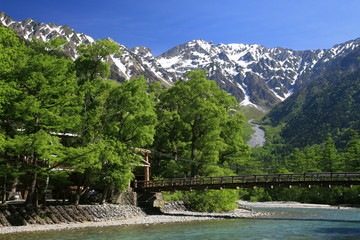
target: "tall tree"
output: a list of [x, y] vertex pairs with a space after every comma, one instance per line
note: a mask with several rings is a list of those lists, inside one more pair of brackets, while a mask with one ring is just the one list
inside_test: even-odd
[[98, 40], [90, 44], [82, 44], [77, 49], [79, 56], [75, 61], [75, 65], [78, 78], [78, 82], [79, 90], [78, 94], [81, 99], [80, 120], [76, 130], [77, 138], [77, 148], [74, 148], [72, 153], [69, 158], [74, 160], [73, 164], [78, 166], [77, 170], [78, 174], [77, 183], [77, 188], [74, 203], [79, 204], [80, 198], [87, 190], [91, 176], [91, 172], [95, 169], [101, 168], [101, 161], [99, 160], [100, 148], [96, 147], [100, 143], [103, 136], [103, 126], [101, 120], [102, 115], [105, 110], [106, 99], [112, 86], [111, 81], [104, 81], [106, 77], [110, 74], [110, 70], [109, 63], [104, 61], [112, 54], [120, 54], [119, 46], [114, 42], [106, 40]]
[[352, 130], [351, 132], [350, 139], [346, 147], [346, 151], [343, 155], [345, 159], [344, 160], [346, 164], [346, 171], [352, 171], [357, 172], [355, 171], [360, 171], [360, 139], [358, 134], [356, 131]]
[[[199, 70], [187, 73], [188, 81], [179, 81], [171, 88], [160, 93], [160, 102], [158, 105], [159, 125], [157, 129], [156, 142], [157, 149], [164, 152], [173, 153], [175, 157], [180, 157], [189, 159], [193, 162], [187, 164], [184, 168], [182, 174], [189, 176], [206, 175], [211, 174], [205, 167], [195, 162], [206, 162], [212, 164], [219, 164], [229, 160], [228, 156], [235, 156], [242, 153], [246, 150], [241, 138], [241, 126], [243, 122], [242, 116], [236, 112], [239, 106], [235, 99], [216, 86], [215, 82], [206, 79], [205, 73]], [[240, 141], [235, 143], [232, 141], [231, 136]]]
[[[6, 39], [1, 39], [1, 46], [8, 55], [2, 58], [4, 60], [1, 65], [4, 70], [1, 75], [1, 83], [6, 86], [5, 93], [12, 96], [3, 102], [0, 115], [0, 125], [3, 129], [7, 139], [7, 143], [5, 147], [5, 158], [13, 159], [15, 155], [22, 156], [15, 159], [26, 162], [25, 167], [22, 171], [31, 175], [31, 180], [29, 186], [29, 194], [27, 200], [27, 204], [37, 204], [38, 185], [38, 176], [41, 171], [40, 163], [43, 165], [45, 160], [49, 162], [51, 158], [44, 158], [44, 156], [51, 156], [56, 154], [50, 146], [55, 144], [56, 139], [40, 141], [39, 138], [50, 139], [50, 135], [67, 131], [72, 128], [74, 122], [73, 113], [73, 108], [76, 97], [76, 79], [73, 62], [69, 59], [46, 51], [42, 45], [38, 48], [28, 47], [15, 36], [15, 34], [1, 28]], [[24, 150], [21, 152], [17, 151], [20, 149]], [[22, 144], [23, 148], [18, 145]]]
[[333, 139], [330, 134], [328, 134], [325, 141], [323, 145], [323, 148], [321, 154], [320, 164], [320, 168], [325, 172], [334, 172], [338, 170], [340, 170], [341, 166], [339, 164], [339, 160], [337, 150]]
[[103, 134], [106, 144], [105, 149], [101, 152], [102, 167], [100, 172], [103, 177], [103, 189], [102, 202], [105, 202], [106, 198], [110, 189], [114, 187], [118, 190], [122, 190], [128, 186], [129, 181], [133, 176], [131, 170], [135, 164], [140, 162], [140, 158], [135, 154], [134, 149], [152, 144], [155, 131], [156, 119], [152, 97], [148, 92], [148, 85], [144, 78], [142, 77], [136, 79], [132, 79], [121, 84], [115, 85], [111, 90], [106, 100], [105, 109], [101, 119], [104, 130]]

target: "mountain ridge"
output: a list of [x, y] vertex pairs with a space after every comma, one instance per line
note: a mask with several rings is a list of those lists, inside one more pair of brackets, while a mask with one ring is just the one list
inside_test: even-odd
[[[333, 48], [327, 49], [297, 51], [280, 47], [270, 48], [257, 44], [243, 44], [239, 43], [225, 44], [220, 43], [216, 45], [214, 43], [199, 39], [180, 44], [156, 57], [152, 54], [150, 49], [146, 47], [137, 47], [130, 49], [118, 43], [122, 52], [122, 56], [112, 56], [108, 59], [111, 64], [111, 78], [118, 81], [122, 81], [142, 75], [151, 83], [159, 81], [164, 87], [170, 87], [176, 81], [184, 78], [185, 72], [196, 69], [203, 69], [207, 71], [208, 78], [217, 82], [218, 86], [237, 98], [242, 105], [251, 105], [261, 109], [269, 109], [281, 102], [331, 68], [334, 63], [360, 46], [360, 38], [340, 44], [336, 44]], [[7, 27], [11, 28], [19, 35], [30, 41], [32, 37], [45, 41], [57, 37], [66, 39], [68, 43], [64, 50], [74, 60], [77, 56], [75, 47], [82, 43], [90, 43], [94, 41], [92, 37], [79, 33], [67, 26], [61, 26], [54, 23], [47, 24], [37, 22], [29, 18], [23, 21], [15, 21], [4, 13], [0, 12], [0, 23]]]

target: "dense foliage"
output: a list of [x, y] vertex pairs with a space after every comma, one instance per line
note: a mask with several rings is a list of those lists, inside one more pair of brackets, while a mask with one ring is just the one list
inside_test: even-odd
[[[228, 165], [233, 165], [240, 164], [243, 156], [247, 156], [248, 148], [243, 142], [242, 135], [242, 127], [244, 123], [243, 115], [239, 114], [239, 105], [234, 98], [216, 86], [215, 82], [207, 80], [203, 71], [193, 71], [187, 75], [190, 80], [177, 82], [174, 87], [164, 90], [159, 96], [160, 101], [157, 106], [158, 117], [159, 123], [156, 131], [154, 147], [158, 152], [170, 153], [174, 161], [169, 161], [169, 158], [157, 157], [152, 161], [155, 170], [154, 174], [160, 177], [211, 176], [218, 174], [218, 168], [215, 164]], [[188, 161], [175, 161], [179, 158], [190, 160]]]
[[[140, 162], [141, 158], [134, 148], [152, 144], [156, 122], [153, 97], [149, 92], [147, 82], [142, 78], [129, 80], [121, 85], [105, 78], [110, 74], [108, 63], [104, 62], [110, 54], [120, 54], [119, 46], [113, 42], [101, 40], [85, 45], [80, 45], [78, 49], [79, 56], [75, 62], [61, 54], [59, 50], [63, 41], [57, 39], [47, 43], [23, 41], [6, 28], [0, 27], [0, 146], [0, 172], [2, 187], [2, 192], [22, 190], [26, 198], [27, 204], [37, 205], [40, 199], [44, 198], [48, 190], [71, 198], [74, 204], [78, 204], [82, 197], [86, 197], [90, 189], [95, 188], [103, 193], [101, 202], [105, 202], [111, 191], [126, 189], [133, 178], [132, 165]], [[2, 194], [4, 202], [7, 198], [6, 194]]]

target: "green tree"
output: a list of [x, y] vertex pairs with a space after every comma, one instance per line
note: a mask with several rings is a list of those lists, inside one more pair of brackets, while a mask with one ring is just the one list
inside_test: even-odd
[[340, 170], [341, 166], [340, 165], [339, 157], [337, 151], [334, 141], [331, 136], [332, 135], [328, 135], [323, 145], [323, 147], [321, 153], [321, 157], [319, 161], [321, 170], [325, 172], [334, 172]]
[[121, 54], [120, 50], [119, 45], [114, 42], [107, 40], [98, 40], [90, 44], [81, 44], [77, 49], [79, 56], [75, 61], [77, 70], [81, 80], [85, 82], [87, 81], [91, 82], [98, 78], [105, 78], [109, 76], [110, 72], [110, 68], [109, 63], [104, 61], [112, 54], [120, 55]]
[[122, 190], [128, 186], [129, 180], [134, 176], [131, 172], [132, 164], [139, 163], [140, 159], [134, 152], [135, 148], [152, 144], [155, 131], [156, 117], [154, 109], [153, 94], [149, 93], [147, 83], [143, 77], [132, 79], [121, 84], [106, 79], [109, 73], [109, 64], [103, 61], [111, 54], [120, 54], [119, 47], [116, 43], [105, 40], [100, 40], [91, 44], [79, 46], [78, 51], [80, 55], [76, 62], [76, 67], [79, 79], [80, 94], [83, 99], [83, 106], [81, 112], [81, 125], [79, 125], [79, 154], [83, 151], [89, 152], [73, 164], [78, 165], [80, 160], [88, 163], [77, 169], [78, 175], [76, 196], [74, 203], [78, 204], [81, 196], [85, 193], [91, 182], [99, 182], [103, 191], [101, 202], [105, 202], [111, 189]]
[[190, 207], [196, 211], [209, 212], [221, 212], [233, 210], [238, 207], [235, 203], [238, 198], [238, 192], [235, 190], [231, 190], [227, 189], [225, 190], [215, 190], [201, 191], [191, 192], [186, 195], [186, 200]]
[[344, 157], [344, 161], [346, 165], [346, 171], [352, 171], [357, 172], [355, 171], [360, 171], [360, 139], [358, 133], [352, 129], [351, 133], [349, 142], [348, 142], [346, 147], [346, 151], [343, 155]]
[[104, 128], [101, 120], [102, 116], [106, 110], [106, 100], [113, 85], [111, 81], [103, 79], [109, 75], [110, 71], [109, 63], [104, 61], [112, 54], [120, 54], [119, 46], [115, 43], [107, 40], [98, 40], [90, 44], [81, 44], [77, 49], [79, 56], [75, 62], [75, 67], [78, 78], [78, 83], [79, 89], [78, 94], [81, 100], [80, 119], [75, 132], [77, 136], [76, 140], [73, 144], [74, 148], [67, 158], [71, 160], [71, 164], [77, 167], [77, 171], [76, 186], [77, 186], [74, 204], [79, 204], [80, 199], [87, 191], [92, 178], [92, 172], [101, 169], [101, 161], [99, 157], [101, 153], [101, 143], [104, 136]]
[[189, 176], [196, 176], [207, 175], [206, 169], [200, 164], [196, 163], [196, 161], [214, 164], [225, 163], [234, 163], [234, 158], [230, 160], [230, 156], [238, 156], [247, 151], [241, 138], [243, 119], [241, 115], [237, 113], [239, 106], [235, 99], [216, 86], [215, 82], [206, 79], [204, 71], [193, 71], [186, 74], [188, 81], [179, 81], [171, 88], [164, 91], [160, 94], [158, 108], [159, 124], [157, 129], [156, 142], [157, 149], [163, 152], [171, 153], [175, 158], [180, 157], [192, 160], [193, 162], [179, 166], [183, 169], [182, 174]]
[[318, 167], [319, 162], [320, 158], [319, 154], [320, 150], [320, 146], [318, 145], [314, 145], [312, 146], [308, 146], [302, 149], [294, 148], [293, 152], [288, 156], [286, 157], [288, 164], [289, 162], [288, 170], [292, 172], [298, 173], [313, 172], [319, 172], [320, 170]]
[[[0, 28], [1, 33], [0, 46], [2, 49], [0, 58], [1, 60], [1, 73], [0, 84], [6, 87], [1, 91], [5, 91], [5, 96], [11, 97], [0, 100], [2, 104], [0, 108], [0, 125], [5, 135], [6, 139], [5, 149], [3, 156], [6, 165], [23, 167], [17, 170], [23, 174], [28, 174], [32, 177], [29, 183], [29, 192], [27, 200], [27, 204], [37, 204], [38, 186], [38, 176], [41, 171], [45, 160], [50, 162], [53, 158], [43, 159], [45, 155], [50, 156], [54, 154], [53, 148], [49, 146], [54, 144], [55, 140], [51, 141], [40, 141], [39, 138], [43, 137], [48, 140], [51, 134], [64, 132], [72, 128], [74, 120], [71, 116], [73, 115], [73, 108], [76, 97], [76, 83], [74, 65], [70, 59], [54, 54], [48, 54], [45, 50], [40, 51], [31, 47], [27, 47], [16, 35], [9, 30]], [[20, 164], [14, 163], [13, 159], [15, 154], [22, 157], [16, 157], [17, 161], [26, 161], [25, 168]], [[20, 147], [22, 140], [24, 147]], [[25, 144], [31, 142], [30, 146]], [[23, 152], [18, 152], [20, 148]]]
[[101, 151], [102, 168], [100, 174], [104, 176], [103, 181], [104, 189], [102, 201], [104, 203], [110, 189], [114, 187], [118, 191], [125, 189], [130, 181], [133, 177], [131, 170], [134, 164], [139, 163], [141, 158], [137, 156], [135, 148], [145, 147], [152, 144], [155, 132], [156, 116], [151, 94], [148, 94], [148, 85], [144, 78], [142, 77], [136, 79], [132, 79], [121, 84], [115, 85], [111, 90], [106, 100], [105, 109], [102, 119], [102, 124], [104, 129], [105, 149]]
[[155, 126], [157, 122], [157, 118], [154, 107], [155, 104], [150, 93], [148, 93], [148, 86], [146, 80], [142, 77], [138, 78], [132, 79], [121, 84], [117, 84], [110, 92], [107, 98], [105, 106], [106, 113], [104, 114], [102, 119], [105, 131], [107, 135], [117, 139], [129, 147], [143, 147], [152, 144], [155, 132]]

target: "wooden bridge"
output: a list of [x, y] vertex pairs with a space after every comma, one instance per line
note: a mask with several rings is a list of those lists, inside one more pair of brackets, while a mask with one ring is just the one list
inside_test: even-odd
[[175, 191], [189, 191], [196, 190], [219, 189], [233, 189], [248, 188], [263, 187], [267, 188], [282, 187], [290, 188], [293, 186], [306, 187], [310, 187], [314, 185], [325, 187], [330, 187], [336, 185], [351, 187], [353, 185], [360, 185], [360, 172], [353, 172], [339, 173], [336, 172], [332, 173], [308, 173], [286, 174], [270, 174], [248, 175], [232, 176], [210, 177], [188, 178], [178, 178], [159, 180], [137, 181], [134, 182], [134, 190], [137, 192], [150, 192]]

